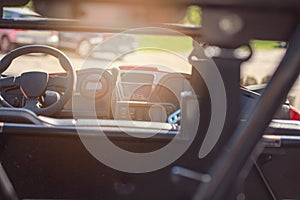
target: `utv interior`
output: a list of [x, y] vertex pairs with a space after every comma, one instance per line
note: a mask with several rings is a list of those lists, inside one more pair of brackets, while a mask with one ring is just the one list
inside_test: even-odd
[[[196, 200], [205, 199], [299, 199], [300, 175], [298, 171], [300, 164], [300, 116], [285, 100], [300, 71], [300, 29], [299, 25], [300, 1], [252, 0], [229, 1], [225, 0], [166, 0], [162, 1], [114, 0], [91, 0], [87, 1], [67, 0], [0, 0], [1, 13], [4, 7], [30, 6], [43, 17], [31, 19], [1, 19], [0, 28], [5, 29], [110, 33], [121, 34], [123, 30], [127, 35], [129, 29], [134, 29], [133, 34], [170, 37], [180, 33], [190, 38], [192, 49], [186, 59], [188, 71], [182, 72], [174, 71], [153, 64], [105, 66], [93, 58], [86, 63], [86, 68], [76, 69], [69, 56], [57, 48], [39, 44], [28, 45], [16, 48], [3, 55], [0, 62], [0, 195], [1, 199], [168, 199]], [[270, 81], [261, 95], [240, 86], [240, 65], [252, 57], [252, 48], [249, 44], [252, 39], [283, 41], [288, 43], [287, 51]], [[16, 75], [6, 73], [19, 57], [40, 53], [38, 70], [32, 70]], [[201, 25], [188, 25], [179, 23], [189, 6], [198, 6], [197, 14], [201, 15]], [[45, 55], [50, 55], [56, 59], [61, 69], [54, 73], [48, 73], [43, 70], [46, 66]], [[247, 50], [248, 55], [240, 57], [236, 53], [237, 49]]]

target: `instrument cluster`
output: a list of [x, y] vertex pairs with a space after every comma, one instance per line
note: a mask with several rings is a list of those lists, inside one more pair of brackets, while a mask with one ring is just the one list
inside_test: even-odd
[[149, 68], [131, 67], [129, 68], [121, 67], [107, 70], [97, 69], [85, 69], [77, 72], [77, 84], [73, 99], [73, 106], [67, 104], [64, 110], [70, 109], [81, 117], [95, 117], [105, 119], [133, 120], [146, 121], [151, 121], [166, 122], [169, 115], [179, 109], [180, 105], [180, 94], [182, 91], [189, 90], [186, 77], [174, 73], [170, 73]]

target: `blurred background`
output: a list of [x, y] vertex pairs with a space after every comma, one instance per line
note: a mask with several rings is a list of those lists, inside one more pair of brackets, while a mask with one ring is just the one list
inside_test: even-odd
[[[153, 49], [147, 53], [139, 48], [154, 45], [171, 50], [186, 58], [192, 50], [192, 39], [188, 37], [176, 36], [166, 36], [144, 35], [84, 32], [70, 32], [51, 30], [47, 31], [31, 30], [7, 29], [0, 29], [0, 45], [1, 57], [9, 51], [17, 47], [28, 44], [44, 44], [53, 46], [58, 48], [65, 52], [72, 60], [76, 69], [81, 68], [86, 59], [91, 57], [91, 51], [95, 56], [95, 60], [99, 66], [104, 65], [112, 58], [119, 57], [113, 62], [111, 67], [125, 65], [146, 65], [159, 59], [162, 64], [171, 66], [176, 71], [181, 72], [190, 73], [191, 68], [188, 64], [174, 60], [171, 55], [161, 51]], [[263, 41], [255, 40], [250, 43], [254, 51], [252, 58], [243, 64], [241, 70], [241, 84], [258, 92], [263, 91], [264, 86], [268, 82], [277, 66], [285, 53], [288, 43], [280, 41]], [[40, 69], [39, 62], [42, 56], [47, 72], [56, 72], [61, 70], [56, 60], [50, 56], [40, 55], [27, 55], [17, 59], [7, 73], [15, 74], [19, 74], [27, 70], [35, 68]], [[40, 14], [35, 11], [31, 0], [24, 8], [14, 8], [10, 7], [4, 8], [3, 14], [3, 18], [10, 19], [29, 18], [44, 18]], [[185, 15], [177, 23], [193, 27], [201, 26], [201, 9], [196, 6], [191, 6], [185, 11]], [[287, 98], [291, 104], [300, 110], [300, 81], [297, 81]], [[113, 37], [113, 42], [106, 43], [106, 41]], [[95, 49], [100, 43], [102, 48], [96, 48], [97, 54], [95, 54]], [[34, 60], [38, 61], [35, 64]]]

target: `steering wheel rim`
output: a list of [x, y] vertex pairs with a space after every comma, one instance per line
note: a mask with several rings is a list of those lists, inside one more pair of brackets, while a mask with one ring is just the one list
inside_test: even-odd
[[[75, 86], [75, 82], [76, 74], [72, 63], [65, 53], [53, 47], [48, 46], [44, 45], [26, 45], [28, 46], [23, 46], [16, 49], [10, 52], [3, 57], [0, 62], [0, 74], [6, 71], [9, 67], [14, 59], [23, 55], [34, 53], [42, 53], [50, 55], [58, 59], [60, 66], [64, 69], [67, 74], [67, 80], [66, 88], [63, 95], [59, 99], [58, 101], [49, 106], [45, 107], [41, 107], [29, 108], [38, 115], [51, 115], [59, 111], [67, 102], [72, 96]], [[12, 107], [2, 96], [0, 92], [0, 100], [5, 106]]]

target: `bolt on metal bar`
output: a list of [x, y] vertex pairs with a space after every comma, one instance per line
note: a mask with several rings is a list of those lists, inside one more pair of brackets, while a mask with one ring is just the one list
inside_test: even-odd
[[1, 199], [10, 200], [18, 200], [18, 198], [14, 189], [11, 182], [10, 181], [1, 164], [0, 165], [0, 197]]

